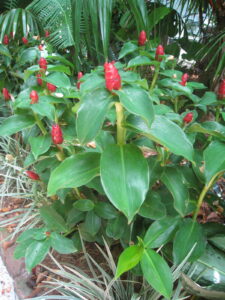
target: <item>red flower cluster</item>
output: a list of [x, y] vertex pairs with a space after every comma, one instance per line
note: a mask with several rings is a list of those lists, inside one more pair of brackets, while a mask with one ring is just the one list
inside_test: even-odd
[[77, 84], [77, 88], [80, 89], [81, 82], [78, 81], [83, 77], [83, 73], [82, 72], [78, 72], [77, 80], [78, 80]]
[[32, 171], [26, 171], [26, 175], [31, 179], [36, 180], [40, 180], [40, 178], [38, 174]]
[[144, 30], [142, 30], [139, 35], [138, 44], [140, 46], [144, 46], [147, 40], [146, 33]]
[[27, 38], [25, 37], [23, 37], [22, 40], [24, 44], [27, 44], [28, 42]]
[[187, 113], [183, 119], [183, 122], [187, 124], [191, 122], [192, 122], [193, 118], [193, 113], [189, 112], [191, 113]]
[[181, 82], [178, 82], [181, 84], [179, 85], [186, 86], [189, 76], [186, 72], [185, 74], [182, 75]]
[[32, 90], [30, 94], [30, 98], [31, 100], [30, 104], [34, 104], [38, 102], [39, 98], [38, 93], [34, 90]]
[[104, 65], [105, 75], [106, 88], [110, 91], [114, 89], [114, 90], [118, 90], [121, 89], [121, 78], [118, 71], [114, 65], [113, 63], [107, 63], [107, 61]]
[[4, 97], [5, 101], [7, 101], [11, 99], [11, 97], [7, 88], [3, 88], [2, 93]]
[[50, 33], [47, 29], [45, 32], [45, 36], [46, 38], [49, 37]]
[[218, 99], [221, 100], [225, 98], [225, 79], [223, 79], [220, 84], [219, 86], [218, 93]]
[[8, 35], [4, 35], [3, 42], [4, 45], [8, 45], [9, 43], [9, 39]]
[[40, 51], [43, 51], [43, 46], [40, 44], [38, 47]]
[[58, 124], [54, 124], [53, 126], [52, 124], [52, 129], [51, 134], [53, 143], [56, 144], [62, 144], [63, 142], [63, 134], [61, 129], [59, 125]]
[[158, 47], [156, 49], [155, 56], [155, 60], [161, 62], [162, 61], [162, 57], [160, 56], [163, 56], [165, 54], [164, 49], [162, 45], [158, 45]]
[[57, 88], [56, 86], [50, 83], [47, 83], [47, 89], [51, 92], [55, 92]]
[[42, 69], [46, 70], [47, 68], [47, 60], [45, 58], [41, 57], [38, 63], [39, 63], [39, 67]]

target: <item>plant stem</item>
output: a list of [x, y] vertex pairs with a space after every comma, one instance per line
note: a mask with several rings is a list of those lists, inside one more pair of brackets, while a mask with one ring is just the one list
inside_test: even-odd
[[152, 82], [150, 87], [150, 91], [152, 91], [154, 89], [156, 82], [158, 78], [160, 67], [160, 65], [158, 65], [155, 70]]
[[218, 122], [219, 121], [220, 113], [220, 108], [218, 105], [216, 108], [216, 116], [215, 121]]
[[46, 136], [47, 132], [42, 122], [39, 118], [36, 113], [33, 113], [37, 124], [41, 131], [44, 136], [45, 134]]
[[116, 111], [117, 117], [117, 143], [120, 145], [122, 145], [126, 143], [126, 138], [125, 140], [126, 134], [126, 130], [123, 126], [122, 124], [124, 120], [124, 114], [123, 107], [120, 102], [115, 102]]
[[174, 101], [174, 107], [175, 113], [178, 113], [178, 103], [179, 97], [176, 97]]
[[56, 155], [58, 160], [61, 161], [63, 161], [65, 158], [64, 152], [62, 147], [60, 145], [56, 145], [56, 146], [59, 151]]

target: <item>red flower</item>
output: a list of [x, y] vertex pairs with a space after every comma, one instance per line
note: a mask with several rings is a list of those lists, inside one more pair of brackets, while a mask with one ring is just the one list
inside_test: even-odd
[[45, 36], [46, 38], [49, 37], [50, 33], [47, 29], [45, 32]]
[[80, 89], [81, 82], [79, 82], [79, 80], [83, 77], [83, 73], [81, 72], [79, 72], [77, 78], [78, 80], [77, 84], [77, 88]]
[[24, 44], [27, 44], [28, 42], [27, 38], [25, 37], [23, 37], [22, 40]]
[[34, 90], [32, 90], [30, 94], [30, 98], [31, 100], [30, 104], [34, 104], [38, 102], [39, 97], [37, 92]]
[[193, 113], [189, 112], [191, 113], [187, 113], [183, 119], [183, 122], [187, 124], [191, 122], [192, 122], [193, 118]]
[[160, 56], [163, 56], [165, 54], [164, 49], [162, 45], [158, 45], [158, 47], [156, 49], [155, 56], [155, 60], [159, 61], [160, 63], [162, 61], [162, 57]]
[[38, 174], [32, 171], [26, 171], [26, 175], [31, 179], [36, 180], [40, 180], [40, 178]]
[[37, 80], [37, 84], [41, 86], [43, 82], [41, 78], [42, 74], [37, 74], [36, 76]]
[[3, 42], [4, 45], [8, 45], [9, 43], [9, 39], [8, 35], [4, 35]]
[[140, 46], [144, 46], [147, 40], [146, 33], [144, 30], [142, 30], [139, 35], [138, 44]]
[[115, 64], [110, 63], [106, 63], [104, 64], [105, 76], [106, 88], [110, 91], [114, 89], [114, 90], [118, 90], [121, 89], [121, 78], [118, 72], [118, 71], [114, 65]]
[[40, 44], [38, 47], [40, 51], [43, 51], [43, 46]]
[[7, 101], [11, 99], [11, 97], [7, 88], [3, 88], [2, 93], [4, 97], [5, 100]]
[[225, 79], [223, 79], [220, 84], [219, 86], [218, 93], [218, 99], [221, 100], [224, 98], [225, 98]]
[[186, 86], [187, 80], [188, 82], [189, 75], [186, 73], [182, 75], [181, 82], [179, 82], [180, 85], [185, 86]]
[[47, 83], [47, 89], [51, 92], [55, 92], [57, 88], [56, 86], [50, 83]]
[[54, 124], [53, 126], [52, 124], [52, 129], [51, 134], [53, 143], [56, 144], [62, 144], [63, 142], [63, 134], [61, 129], [59, 125], [58, 124]]
[[39, 63], [40, 68], [46, 70], [47, 68], [47, 60], [45, 58], [41, 57], [38, 63]]

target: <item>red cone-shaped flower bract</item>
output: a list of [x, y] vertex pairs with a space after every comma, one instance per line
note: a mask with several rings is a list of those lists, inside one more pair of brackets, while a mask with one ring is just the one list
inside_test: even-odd
[[121, 78], [119, 74], [117, 69], [116, 68], [113, 63], [106, 63], [104, 64], [105, 76], [106, 88], [110, 91], [114, 89], [114, 90], [118, 90], [121, 89]]
[[34, 90], [32, 90], [30, 94], [30, 98], [31, 100], [30, 104], [34, 104], [38, 102], [39, 97], [37, 92]]
[[158, 45], [158, 47], [156, 49], [155, 56], [155, 60], [159, 61], [160, 63], [162, 61], [162, 57], [160, 56], [163, 56], [165, 54], [164, 49], [162, 45]]
[[38, 47], [40, 51], [43, 51], [43, 46], [40, 44]]
[[50, 83], [47, 83], [47, 89], [51, 92], [55, 92], [57, 88], [56, 86]]
[[193, 118], [193, 113], [189, 112], [191, 113], [187, 113], [183, 119], [183, 122], [187, 124], [191, 122], [192, 122]]
[[39, 63], [39, 67], [42, 69], [46, 70], [47, 68], [47, 60], [45, 58], [41, 57], [38, 63]]
[[225, 98], [225, 79], [223, 79], [220, 84], [219, 86], [218, 93], [218, 99], [221, 100]]
[[41, 86], [43, 82], [43, 80], [41, 78], [42, 75], [41, 74], [37, 74], [36, 76], [37, 80], [37, 84]]
[[139, 35], [138, 44], [140, 46], [144, 46], [147, 40], [146, 33], [144, 30], [142, 30]]
[[53, 143], [56, 144], [62, 144], [63, 142], [63, 134], [61, 129], [59, 125], [58, 124], [54, 124], [53, 126], [52, 124], [52, 129], [51, 134]]
[[40, 178], [38, 174], [32, 171], [26, 171], [26, 174], [30, 179], [35, 180], [40, 180]]
[[11, 97], [7, 88], [3, 88], [2, 93], [4, 97], [5, 101], [7, 101], [11, 99]]
[[83, 73], [82, 72], [78, 72], [77, 80], [78, 78], [77, 87], [79, 90], [80, 88], [81, 82], [79, 82], [79, 80], [83, 77]]
[[26, 37], [23, 37], [22, 40], [23, 43], [26, 44], [28, 43], [28, 41]]
[[8, 45], [9, 43], [9, 39], [8, 35], [4, 35], [3, 42], [4, 45]]
[[178, 82], [181, 84], [179, 85], [186, 86], [189, 76], [186, 72], [185, 74], [182, 75], [181, 82]]
[[47, 29], [45, 32], [45, 37], [49, 37], [50, 33]]

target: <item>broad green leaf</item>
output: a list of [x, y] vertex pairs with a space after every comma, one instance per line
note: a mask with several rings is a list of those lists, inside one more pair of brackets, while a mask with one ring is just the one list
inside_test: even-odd
[[32, 116], [24, 115], [14, 115], [10, 117], [9, 117], [3, 121], [0, 127], [0, 136], [9, 136], [22, 130], [26, 128], [28, 128], [34, 125], [35, 123], [35, 121], [33, 117]]
[[201, 99], [199, 103], [200, 104], [205, 105], [209, 105], [217, 102], [217, 97], [215, 93], [213, 92], [206, 92], [202, 98]]
[[113, 219], [117, 217], [118, 215], [117, 211], [116, 210], [111, 204], [106, 202], [98, 201], [95, 205], [94, 210], [96, 214], [100, 217], [104, 219]]
[[148, 193], [146, 198], [139, 211], [138, 214], [145, 218], [148, 218], [153, 220], [162, 219], [166, 214], [166, 210], [165, 205], [161, 202], [161, 198], [159, 194], [156, 192], [152, 191]]
[[[50, 63], [47, 67], [47, 71], [50, 72], [60, 72], [68, 74], [66, 75], [71, 75], [71, 73], [70, 68], [64, 65], [50, 65]], [[26, 80], [34, 73], [39, 71], [40, 69], [39, 65], [33, 65], [24, 71], [24, 80]]]
[[104, 151], [101, 158], [100, 170], [103, 187], [112, 204], [118, 209], [124, 213], [130, 223], [144, 201], [148, 189], [149, 179], [148, 164], [138, 147], [133, 145], [125, 145], [121, 146], [117, 145], [110, 145]]
[[129, 54], [137, 50], [138, 48], [139, 47], [131, 42], [128, 42], [124, 44], [119, 54], [119, 59], [120, 59], [127, 55], [128, 54]]
[[67, 254], [76, 252], [77, 250], [72, 240], [61, 235], [55, 232], [52, 232], [50, 236], [51, 247], [57, 251], [58, 253], [63, 254]]
[[33, 243], [34, 240], [31, 238], [29, 238], [18, 244], [17, 245], [14, 251], [14, 257], [15, 259], [19, 259], [23, 257], [25, 257], [26, 250], [31, 243]]
[[223, 251], [225, 251], [225, 235], [223, 234], [218, 234], [214, 236], [209, 239], [210, 243], [212, 244], [219, 249]]
[[187, 82], [187, 86], [192, 88], [195, 89], [206, 89], [207, 88], [203, 83], [197, 82]]
[[171, 271], [168, 265], [164, 259], [157, 253], [154, 251], [150, 249], [146, 250], [144, 250], [143, 255], [141, 261], [141, 268], [143, 272], [144, 277], [148, 282], [154, 289], [165, 297], [165, 298], [170, 299], [170, 298], [172, 294], [173, 284], [173, 280]]
[[149, 27], [148, 29], [150, 33], [153, 29], [159, 22], [162, 19], [171, 12], [171, 8], [165, 7], [167, 6], [161, 6], [163, 7], [158, 7], [153, 9], [149, 15], [148, 17], [149, 19]]
[[117, 267], [115, 278], [117, 278], [121, 276], [124, 273], [135, 267], [140, 261], [142, 257], [144, 249], [144, 248], [138, 245], [134, 245], [127, 248], [120, 254], [118, 262]]
[[69, 212], [67, 218], [67, 224], [72, 227], [73, 226], [80, 222], [81, 221], [83, 221], [85, 217], [85, 213], [84, 213], [80, 211], [75, 209], [75, 208], [71, 208]]
[[200, 257], [203, 253], [205, 249], [206, 243], [205, 244], [205, 239], [201, 225], [196, 222], [191, 220], [192, 219], [185, 219], [181, 225], [175, 236], [174, 240], [173, 249], [173, 253], [174, 263], [178, 265], [179, 264], [181, 263], [190, 252], [192, 249], [192, 252], [189, 258], [189, 261], [194, 261]]
[[79, 199], [81, 200], [77, 200], [73, 205], [73, 207], [80, 211], [84, 211], [83, 212], [92, 210], [94, 207], [95, 206], [92, 200], [86, 199]]
[[189, 201], [189, 194], [187, 186], [185, 184], [184, 180], [179, 171], [175, 168], [167, 167], [169, 168], [165, 168], [161, 177], [162, 182], [164, 183], [172, 195], [174, 199], [174, 207], [181, 216], [185, 216], [187, 205]]
[[61, 55], [57, 55], [53, 54], [55, 55], [50, 55], [46, 57], [47, 61], [48, 59], [50, 60], [54, 60], [62, 62], [64, 64], [69, 66], [73, 69], [74, 69], [74, 65], [68, 60], [62, 56]]
[[99, 152], [103, 152], [105, 148], [109, 145], [115, 144], [115, 142], [114, 138], [110, 132], [101, 130], [97, 137], [95, 139], [96, 144], [97, 148], [101, 151]]
[[139, 66], [146, 65], [151, 65], [152, 63], [152, 62], [148, 57], [144, 56], [138, 56], [134, 58], [129, 61], [127, 67], [128, 68]]
[[150, 225], [145, 235], [144, 240], [145, 247], [153, 248], [157, 248], [162, 246], [164, 244], [171, 240], [174, 235], [180, 220], [176, 218], [172, 217], [167, 217], [163, 219], [156, 221]]
[[30, 244], [26, 250], [25, 256], [25, 260], [26, 268], [28, 271], [29, 272], [45, 258], [49, 251], [51, 244], [50, 246], [50, 241], [51, 240], [47, 239], [44, 241], [34, 241]]
[[93, 236], [95, 236], [98, 232], [100, 230], [101, 224], [101, 218], [95, 214], [94, 210], [87, 212], [84, 224], [84, 228], [86, 228], [86, 231], [90, 233]]
[[88, 91], [105, 87], [105, 81], [104, 77], [99, 75], [95, 73], [92, 73], [87, 75], [82, 78], [84, 81], [83, 83], [81, 79], [82, 84], [80, 85], [80, 89], [82, 93], [84, 93]]
[[117, 217], [109, 220], [106, 227], [106, 232], [107, 236], [114, 239], [115, 240], [117, 240], [121, 238], [125, 230], [125, 229], [128, 225], [127, 226], [127, 221], [125, 217], [121, 214], [120, 213]]
[[11, 55], [7, 47], [1, 44], [0, 45], [0, 54], [8, 57], [11, 58]]
[[29, 139], [29, 142], [31, 146], [31, 150], [36, 160], [38, 157], [38, 156], [44, 153], [49, 150], [52, 140], [51, 142], [51, 137], [49, 135], [45, 135], [45, 136], [32, 137], [32, 135]]
[[129, 71], [120, 70], [119, 73], [121, 77], [122, 82], [129, 83], [139, 83], [141, 80], [141, 78], [139, 74], [135, 72]]
[[85, 93], [84, 97], [81, 98], [81, 103], [78, 112], [77, 121], [76, 125], [78, 138], [82, 145], [91, 141], [96, 137], [100, 130], [105, 119], [108, 110], [112, 100], [112, 95], [105, 89], [98, 89], [89, 93]]
[[40, 100], [40, 101], [37, 102], [39, 103], [31, 104], [30, 107], [33, 111], [41, 116], [45, 116], [49, 119], [53, 121], [54, 121], [55, 115], [55, 107], [51, 104]]
[[165, 78], [165, 79], [160, 80], [159, 83], [160, 86], [169, 88], [178, 92], [182, 93], [184, 95], [188, 96], [188, 97], [192, 95], [192, 89], [186, 86], [182, 86], [182, 85], [178, 83], [180, 82], [176, 82], [170, 79]]
[[69, 88], [71, 87], [71, 83], [69, 78], [66, 74], [59, 72], [56, 72], [52, 73], [45, 78], [44, 79], [45, 81], [55, 85], [56, 87], [61, 88]]
[[123, 89], [116, 92], [116, 93], [119, 97], [120, 101], [122, 104], [130, 113], [141, 116], [146, 122], [149, 127], [150, 127], [154, 119], [154, 111], [152, 101], [148, 93], [144, 90], [140, 88], [131, 86], [127, 86], [129, 87], [123, 87]]
[[193, 153], [194, 155], [193, 147], [190, 141], [182, 129], [176, 124], [165, 117], [156, 115], [151, 128], [148, 128], [147, 124], [140, 118], [133, 116], [127, 120], [127, 127], [141, 133], [152, 140], [156, 142], [161, 144], [166, 147], [172, 152], [177, 155], [181, 155], [191, 161], [193, 161]]
[[96, 153], [92, 153], [86, 152], [88, 153], [82, 153], [74, 155], [66, 159], [56, 168], [54, 170], [51, 174], [50, 179], [48, 185], [48, 195], [54, 195], [58, 189], [65, 188], [73, 188], [81, 186], [87, 183], [92, 179], [99, 174], [100, 154]]
[[204, 172], [206, 180], [206, 184], [208, 184], [212, 178], [215, 175], [225, 171], [225, 144], [218, 141], [214, 141], [205, 149], [204, 154], [205, 167]]
[[68, 227], [66, 224], [66, 223], [60, 214], [51, 206], [42, 206], [39, 210], [40, 215], [46, 225], [48, 229], [59, 232], [66, 232], [68, 231]]
[[18, 58], [18, 63], [21, 65], [23, 65], [27, 63], [31, 63], [35, 61], [37, 59], [38, 55], [38, 50], [34, 47], [30, 47], [32, 48], [25, 49]]
[[39, 234], [41, 231], [42, 233], [43, 228], [32, 228], [27, 230], [26, 230], [22, 232], [22, 234], [18, 237], [17, 242], [22, 243], [27, 240], [29, 239], [33, 239], [34, 235]]
[[200, 124], [198, 123], [194, 123], [188, 127], [187, 131], [190, 133], [195, 132], [197, 132], [205, 134], [209, 134], [223, 140], [224, 142], [225, 138], [225, 126], [216, 122], [211, 121], [207, 121]]

